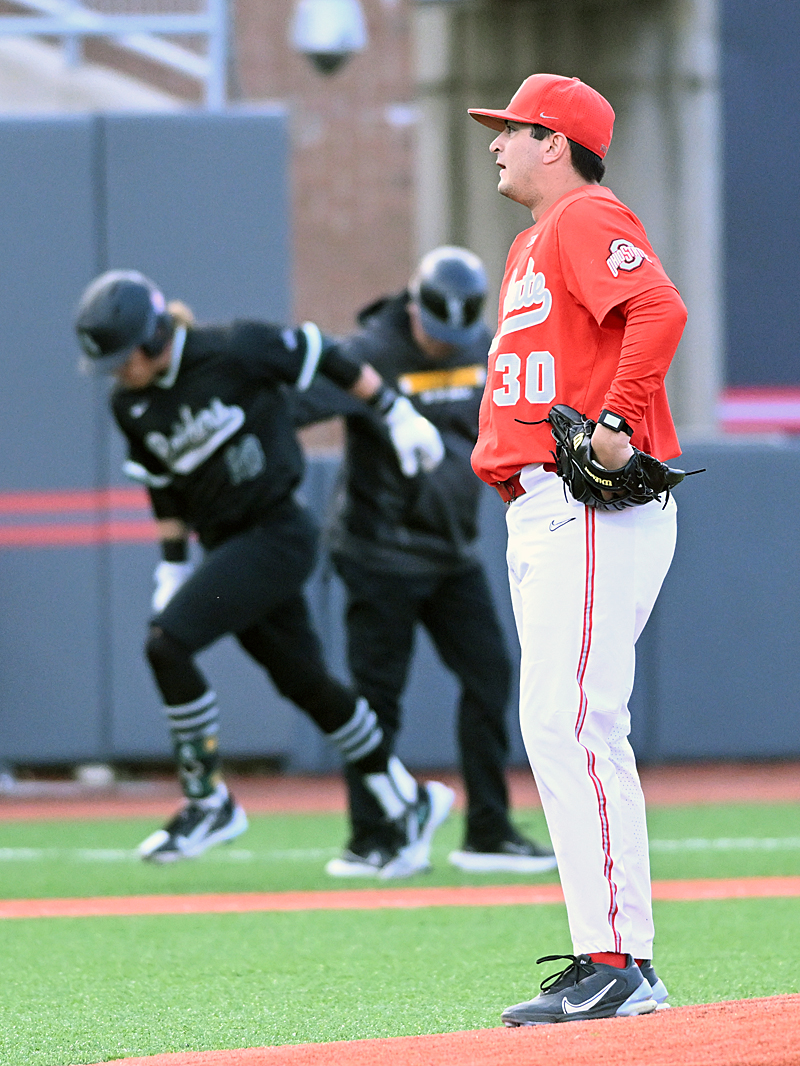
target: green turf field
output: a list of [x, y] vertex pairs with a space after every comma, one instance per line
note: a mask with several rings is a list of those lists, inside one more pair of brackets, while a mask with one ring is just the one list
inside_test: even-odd
[[[532, 961], [539, 955], [570, 950], [562, 906], [386, 910], [4, 921], [0, 943], [0, 971], [4, 976], [0, 1015], [1, 1066], [63, 1066], [166, 1051], [195, 1050], [422, 1033], [495, 1026], [504, 1005], [532, 995], [540, 978]], [[321, 870], [345, 832], [341, 816], [254, 816], [251, 830], [237, 841], [198, 860], [161, 869], [144, 866], [130, 856], [153, 822], [0, 823], [0, 897], [271, 890], [354, 887], [329, 880]], [[658, 968], [677, 1005], [800, 991], [791, 949], [800, 931], [800, 899], [656, 904]], [[653, 875], [658, 879], [800, 874], [800, 829], [797, 805], [659, 808], [650, 811]], [[434, 872], [400, 884], [485, 884], [526, 880], [516, 876], [464, 875], [446, 865], [446, 852], [458, 843], [459, 819], [455, 816], [436, 837]], [[541, 814], [527, 811], [517, 819], [527, 831], [544, 836]]]

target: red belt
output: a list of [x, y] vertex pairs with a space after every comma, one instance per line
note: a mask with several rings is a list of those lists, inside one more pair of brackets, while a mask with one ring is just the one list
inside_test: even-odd
[[525, 494], [525, 490], [520, 481], [520, 472], [504, 481], [495, 483], [493, 487], [497, 490], [502, 500], [506, 503], [510, 503], [519, 497]]

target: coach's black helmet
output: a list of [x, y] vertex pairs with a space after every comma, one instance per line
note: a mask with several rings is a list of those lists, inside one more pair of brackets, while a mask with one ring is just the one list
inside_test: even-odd
[[418, 308], [423, 329], [431, 337], [442, 342], [458, 345], [468, 344], [478, 336], [483, 326], [481, 315], [488, 288], [487, 276], [481, 260], [471, 251], [457, 246], [442, 246], [426, 254], [421, 261], [411, 281], [409, 288], [411, 299]]
[[113, 374], [138, 346], [150, 357], [155, 358], [161, 354], [172, 336], [174, 329], [172, 318], [167, 311], [165, 298], [156, 285], [141, 273], [129, 270], [113, 270], [100, 275], [88, 286], [80, 300], [76, 314], [75, 327], [79, 342], [86, 358], [81, 362], [84, 368]]

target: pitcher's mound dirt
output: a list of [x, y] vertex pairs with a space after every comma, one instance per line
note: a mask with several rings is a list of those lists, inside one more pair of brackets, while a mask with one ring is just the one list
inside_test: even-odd
[[797, 1066], [800, 1061], [800, 994], [677, 1008], [639, 1018], [578, 1022], [521, 1029], [502, 1028], [426, 1036], [258, 1048], [241, 1050], [180, 1053], [121, 1060], [127, 1066], [633, 1066], [640, 1063], [650, 1066]]

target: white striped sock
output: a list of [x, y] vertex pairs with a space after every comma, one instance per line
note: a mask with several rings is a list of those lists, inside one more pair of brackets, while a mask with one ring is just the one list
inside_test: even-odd
[[182, 705], [164, 706], [164, 712], [169, 720], [172, 733], [177, 741], [190, 740], [199, 735], [208, 736], [218, 733], [218, 710], [216, 694], [210, 689], [196, 700]]
[[332, 743], [337, 747], [345, 761], [352, 763], [359, 760], [379, 746], [383, 738], [383, 731], [378, 723], [376, 714], [369, 706], [365, 698], [359, 697], [356, 702], [355, 709], [350, 719], [336, 731], [328, 735]]
[[389, 759], [388, 773], [376, 773], [366, 774], [363, 779], [364, 783], [373, 794], [389, 819], [395, 820], [401, 817], [418, 798], [418, 789], [417, 782], [395, 755]]

